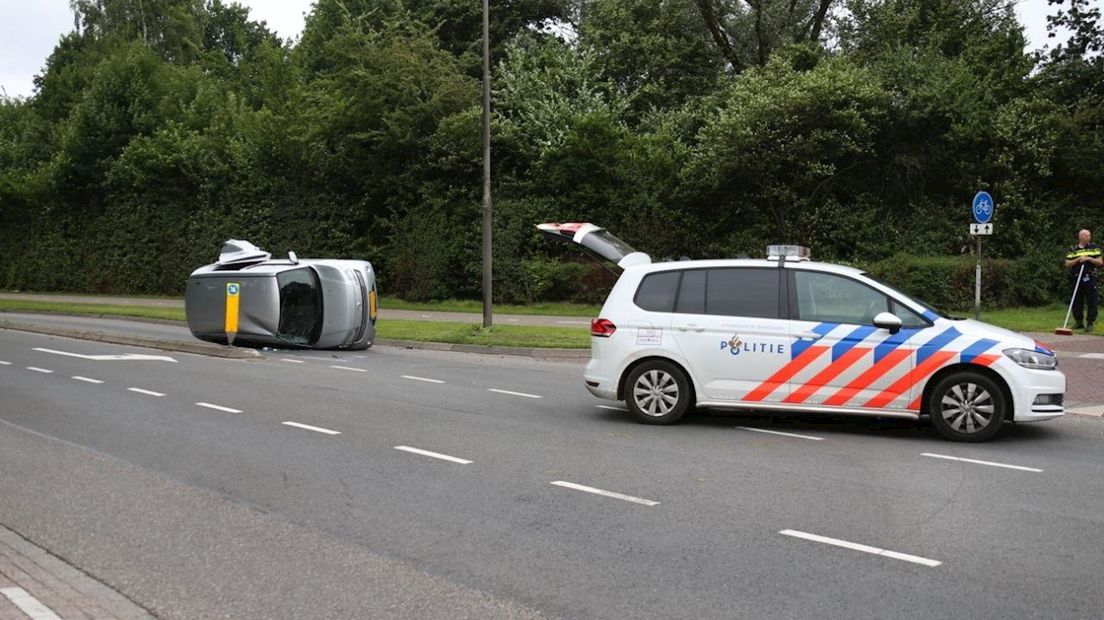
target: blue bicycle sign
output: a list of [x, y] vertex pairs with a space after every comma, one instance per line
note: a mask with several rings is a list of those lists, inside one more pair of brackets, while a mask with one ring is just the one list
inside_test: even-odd
[[979, 191], [972, 200], [972, 209], [975, 220], [979, 223], [988, 223], [991, 219], [995, 210], [995, 205], [991, 196], [986, 191]]

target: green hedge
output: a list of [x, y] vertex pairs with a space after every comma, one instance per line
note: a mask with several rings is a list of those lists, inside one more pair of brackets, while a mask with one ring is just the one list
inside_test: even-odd
[[[875, 277], [939, 308], [961, 310], [972, 308], [974, 304], [975, 262], [972, 256], [917, 256], [901, 254], [877, 262], [861, 266]], [[1037, 306], [1068, 299], [1070, 291], [1070, 280], [1062, 265], [1062, 257], [1038, 253], [1015, 259], [982, 259], [982, 304], [988, 307]]]

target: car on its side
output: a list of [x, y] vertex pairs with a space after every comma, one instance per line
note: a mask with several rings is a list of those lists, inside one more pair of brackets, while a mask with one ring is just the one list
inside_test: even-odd
[[[378, 309], [375, 273], [370, 263], [364, 260], [300, 259], [292, 252], [284, 259], [272, 259], [270, 254], [245, 241], [229, 240], [223, 245], [218, 262], [195, 269], [187, 280], [185, 295], [185, 309], [189, 329], [199, 339], [224, 344], [325, 349], [368, 349], [373, 342]], [[230, 294], [237, 296], [235, 332], [227, 333], [227, 315]]]
[[953, 441], [982, 441], [994, 436], [1004, 422], [1033, 422], [1062, 416], [1066, 383], [1053, 350], [1024, 335], [978, 321], [950, 317], [852, 267], [809, 261], [807, 249], [796, 246], [772, 246], [767, 259], [688, 260], [656, 263], [594, 224], [543, 224], [537, 227], [548, 236], [569, 240], [624, 269], [592, 325], [591, 359], [583, 375], [587, 390], [601, 398], [624, 401], [637, 421], [654, 424], [673, 424], [694, 407], [864, 415], [915, 419], [928, 414], [939, 433]]

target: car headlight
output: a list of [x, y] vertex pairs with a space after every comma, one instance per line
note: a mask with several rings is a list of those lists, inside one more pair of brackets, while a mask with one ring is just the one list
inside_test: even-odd
[[1012, 348], [1002, 351], [1005, 355], [1019, 365], [1029, 369], [1052, 370], [1057, 367], [1057, 359], [1055, 355], [1042, 352], [1035, 350], [1016, 348]]

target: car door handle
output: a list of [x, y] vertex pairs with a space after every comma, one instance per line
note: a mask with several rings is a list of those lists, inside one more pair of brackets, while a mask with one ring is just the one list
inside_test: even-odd
[[809, 331], [807, 332], [798, 332], [793, 335], [802, 340], [810, 340], [814, 341], [822, 338], [822, 334], [817, 333]]
[[685, 332], [686, 331], [703, 332], [705, 328], [696, 324], [686, 324], [677, 326], [677, 330]]

